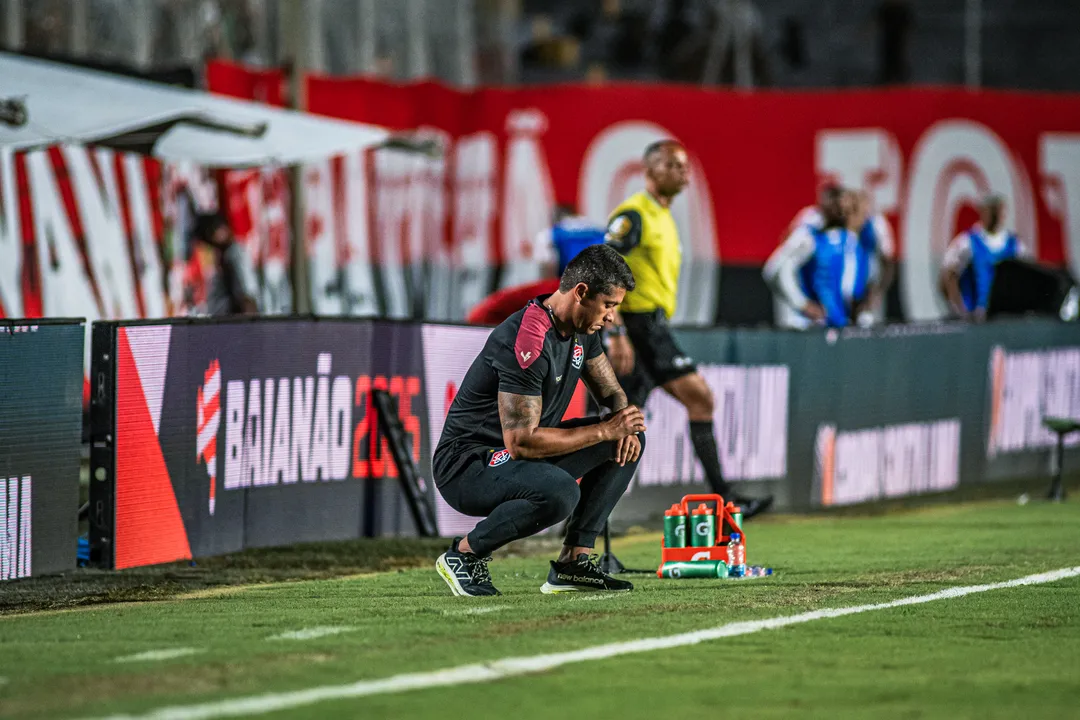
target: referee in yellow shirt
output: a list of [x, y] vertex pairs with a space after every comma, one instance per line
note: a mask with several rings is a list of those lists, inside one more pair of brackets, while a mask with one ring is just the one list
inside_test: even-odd
[[681, 351], [670, 331], [669, 321], [675, 311], [681, 260], [681, 246], [676, 225], [670, 210], [671, 201], [689, 184], [689, 164], [686, 150], [674, 140], [664, 140], [649, 144], [644, 154], [646, 190], [630, 196], [611, 213], [605, 241], [622, 254], [634, 275], [636, 288], [626, 294], [610, 333], [609, 357], [631, 404], [643, 408], [649, 393], [658, 385], [686, 407], [689, 416], [692, 445], [713, 491], [742, 506], [744, 519], [762, 512], [772, 504], [773, 498], [751, 499], [738, 496], [723, 478], [714, 431], [714, 400], [709, 387], [693, 361]]

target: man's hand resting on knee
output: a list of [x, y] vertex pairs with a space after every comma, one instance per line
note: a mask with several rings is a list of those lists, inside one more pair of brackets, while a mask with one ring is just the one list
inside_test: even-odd
[[607, 440], [616, 442], [615, 460], [620, 465], [635, 461], [640, 457], [641, 446], [636, 434], [646, 430], [643, 412], [635, 406], [628, 406], [610, 415], [601, 425]]

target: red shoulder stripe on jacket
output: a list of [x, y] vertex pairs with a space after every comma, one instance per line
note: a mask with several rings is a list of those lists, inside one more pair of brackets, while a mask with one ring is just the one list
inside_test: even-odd
[[542, 353], [546, 334], [551, 325], [548, 313], [539, 305], [532, 303], [525, 310], [515, 341], [515, 353], [518, 364], [523, 369], [527, 369]]

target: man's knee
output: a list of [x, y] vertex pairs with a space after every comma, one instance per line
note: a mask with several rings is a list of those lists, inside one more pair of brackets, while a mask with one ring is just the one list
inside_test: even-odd
[[552, 524], [559, 522], [569, 516], [577, 505], [580, 498], [580, 490], [575, 478], [559, 468], [551, 467], [550, 477], [545, 478], [541, 490], [538, 490], [538, 503], [544, 513], [546, 519]]
[[714, 397], [711, 389], [708, 385], [703, 376], [699, 373], [695, 373], [689, 377], [694, 378], [694, 389], [693, 393], [694, 397], [694, 401], [701, 411], [707, 413], [711, 416], [715, 408]]
[[568, 482], [558, 496], [558, 502], [554, 513], [556, 523], [570, 516], [579, 503], [580, 497], [580, 489], [575, 479], [570, 478]]
[[705, 417], [711, 418], [715, 411], [715, 404], [714, 397], [711, 391], [703, 382], [703, 391], [697, 399], [695, 410], [695, 415], [699, 414]]
[[701, 373], [695, 372], [678, 378], [665, 385], [666, 390], [685, 406], [691, 418], [711, 418], [715, 407], [713, 393]]

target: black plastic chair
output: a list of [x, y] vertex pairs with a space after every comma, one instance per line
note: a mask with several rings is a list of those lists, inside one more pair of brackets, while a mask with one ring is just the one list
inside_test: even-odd
[[1063, 484], [1063, 468], [1064, 446], [1065, 439], [1069, 434], [1080, 431], [1080, 421], [1068, 418], [1052, 417], [1043, 417], [1043, 425], [1057, 435], [1056, 456], [1056, 472], [1048, 496], [1051, 501], [1060, 502], [1064, 500], [1066, 496]]

